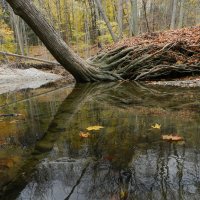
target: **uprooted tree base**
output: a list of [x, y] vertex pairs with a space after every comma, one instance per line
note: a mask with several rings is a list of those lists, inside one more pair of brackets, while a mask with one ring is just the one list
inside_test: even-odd
[[[108, 71], [114, 73], [118, 77], [123, 79], [134, 80], [155, 80], [177, 78], [194, 75], [200, 75], [200, 37], [198, 33], [200, 32], [200, 26], [197, 27], [181, 29], [176, 31], [169, 31], [162, 33], [155, 33], [141, 36], [126, 40], [118, 45], [121, 46], [111, 51], [111, 46], [107, 51], [100, 54], [88, 60], [89, 64], [94, 66], [98, 68], [102, 71]], [[171, 34], [175, 34], [174, 38]]]
[[[162, 33], [153, 33], [127, 39], [118, 43], [113, 46], [108, 47], [107, 51], [101, 53], [87, 60], [88, 66], [92, 66], [95, 70], [103, 75], [105, 73], [115, 80], [119, 79], [138, 80], [154, 80], [178, 78], [186, 76], [200, 75], [200, 36], [198, 36], [198, 32], [200, 32], [200, 27], [194, 27], [192, 28], [187, 28], [174, 31], [169, 31]], [[35, 64], [29, 66], [43, 69], [48, 68], [55, 68], [55, 65], [48, 64]], [[20, 63], [19, 66], [25, 67], [27, 64]], [[172, 39], [172, 33], [176, 35]], [[181, 41], [177, 39], [181, 37]]]

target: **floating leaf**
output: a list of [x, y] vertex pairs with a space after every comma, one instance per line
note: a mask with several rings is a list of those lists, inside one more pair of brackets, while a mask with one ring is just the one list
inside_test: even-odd
[[79, 136], [82, 138], [86, 138], [90, 137], [90, 133], [86, 132], [87, 133], [81, 132], [80, 132]]
[[165, 140], [171, 140], [172, 139], [172, 135], [162, 135], [162, 139]]
[[105, 127], [101, 126], [97, 126], [99, 125], [95, 126], [92, 126], [85, 128], [89, 131], [95, 130], [99, 130]]
[[184, 140], [183, 137], [179, 136], [172, 136], [172, 141], [180, 141]]
[[152, 128], [156, 129], [160, 129], [161, 127], [161, 125], [157, 123], [156, 124], [151, 126]]
[[164, 140], [171, 141], [182, 141], [185, 139], [182, 137], [177, 135], [173, 136], [174, 135], [162, 135], [162, 139]]

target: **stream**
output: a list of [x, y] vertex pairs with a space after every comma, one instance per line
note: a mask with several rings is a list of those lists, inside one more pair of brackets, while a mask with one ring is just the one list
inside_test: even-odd
[[[200, 97], [199, 88], [184, 88], [168, 86], [149, 85], [128, 82], [91, 84], [81, 84], [65, 86], [58, 88], [50, 84], [37, 89], [26, 89], [16, 92], [0, 94], [0, 199], [5, 200], [115, 200], [178, 200], [185, 199], [191, 200], [200, 199]], [[182, 141], [166, 141], [162, 139], [162, 135], [177, 135], [183, 137]], [[96, 128], [93, 126], [102, 126], [97, 130], [86, 130]], [[5, 117], [1, 114], [13, 114]]]

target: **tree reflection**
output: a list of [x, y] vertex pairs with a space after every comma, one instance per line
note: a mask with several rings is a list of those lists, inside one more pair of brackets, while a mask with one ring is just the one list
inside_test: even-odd
[[[6, 186], [5, 194], [11, 199], [15, 199], [21, 190], [22, 191], [18, 199], [102, 199], [196, 199], [200, 198], [199, 189], [200, 178], [199, 175], [199, 159], [200, 157], [199, 148], [193, 148], [199, 145], [198, 135], [200, 118], [199, 119], [198, 110], [193, 110], [193, 106], [198, 104], [199, 95], [195, 91], [180, 89], [173, 89], [169, 92], [164, 88], [153, 88], [142, 85], [131, 83], [111, 83], [109, 84], [95, 84], [77, 85], [73, 91], [61, 105], [46, 133], [42, 139], [36, 143], [34, 151], [28, 160], [24, 164], [18, 176], [14, 178], [12, 182]], [[185, 144], [171, 143], [160, 141], [161, 134], [171, 134], [172, 132], [183, 135], [187, 139]], [[88, 126], [98, 124], [105, 126], [100, 132], [93, 132], [92, 137], [84, 140], [79, 137], [79, 131], [83, 130]], [[152, 129], [151, 126], [154, 122], [162, 124], [161, 130]], [[16, 190], [12, 189], [17, 186]], [[187, 98], [189, 94], [191, 98]], [[31, 178], [29, 174], [33, 174]]]

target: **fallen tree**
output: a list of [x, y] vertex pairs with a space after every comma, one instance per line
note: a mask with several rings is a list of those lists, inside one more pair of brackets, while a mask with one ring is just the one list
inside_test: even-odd
[[[187, 41], [175, 40], [168, 42], [154, 44], [154, 43], [139, 44], [137, 42], [131, 46], [125, 44], [111, 50], [111, 49], [85, 61], [72, 51], [62, 39], [60, 35], [56, 33], [55, 29], [49, 24], [35, 6], [31, 0], [7, 0], [7, 1], [17, 15], [21, 16], [37, 35], [57, 61], [68, 71], [73, 75], [77, 82], [113, 81], [126, 79], [133, 80], [145, 80], [160, 79], [168, 77], [177, 77], [196, 74], [200, 74], [200, 43], [200, 39], [197, 40], [195, 48], [188, 44]], [[184, 57], [195, 57], [192, 63], [184, 62], [184, 59], [177, 60]]]

